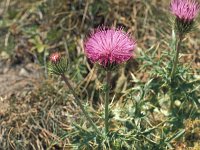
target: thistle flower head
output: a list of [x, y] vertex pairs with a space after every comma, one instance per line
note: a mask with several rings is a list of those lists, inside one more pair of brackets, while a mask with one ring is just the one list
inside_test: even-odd
[[194, 25], [194, 20], [197, 16], [200, 10], [200, 4], [194, 0], [172, 0], [170, 5], [171, 11], [176, 17], [175, 22], [175, 28], [179, 35], [183, 35], [191, 31]]
[[200, 10], [200, 4], [194, 0], [172, 0], [170, 6], [171, 4], [171, 9], [172, 13], [180, 19], [186, 21], [193, 21], [198, 14]]
[[53, 53], [52, 53], [49, 58], [51, 59], [49, 60], [53, 63], [57, 63], [61, 58], [60, 54], [57, 52]]
[[91, 34], [89, 38], [85, 41], [84, 46], [85, 52], [88, 58], [93, 62], [97, 62], [104, 67], [108, 67], [109, 65], [118, 64], [119, 64], [128, 60], [132, 57], [132, 53], [135, 48], [136, 44], [135, 40], [131, 38], [129, 34], [125, 33], [121, 28], [113, 29], [115, 28], [100, 28], [102, 29], [98, 29], [92, 33]]
[[64, 58], [62, 58], [60, 53], [56, 52], [54, 53], [52, 53], [49, 57], [50, 63], [49, 61], [48, 68], [49, 72], [52, 74], [54, 74], [59, 75], [64, 74], [67, 69], [68, 63], [67, 65], [67, 60]]

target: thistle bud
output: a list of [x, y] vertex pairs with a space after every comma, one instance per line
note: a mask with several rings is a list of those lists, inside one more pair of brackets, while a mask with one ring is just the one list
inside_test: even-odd
[[50, 60], [48, 65], [48, 69], [51, 74], [61, 75], [64, 74], [67, 69], [67, 60], [66, 58], [62, 58], [60, 53], [56, 52], [54, 53], [52, 53], [49, 58], [49, 60]]

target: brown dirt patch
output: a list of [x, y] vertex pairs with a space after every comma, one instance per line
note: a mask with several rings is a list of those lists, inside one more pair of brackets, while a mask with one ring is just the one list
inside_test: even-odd
[[1, 62], [0, 77], [0, 116], [4, 114], [9, 108], [9, 100], [12, 96], [21, 97], [21, 98], [26, 96], [26, 94], [33, 90], [39, 83], [41, 80], [42, 75], [41, 74], [41, 70], [39, 66], [35, 64], [30, 63], [24, 66], [20, 65], [19, 66], [11, 67], [10, 65], [6, 65], [2, 63]]

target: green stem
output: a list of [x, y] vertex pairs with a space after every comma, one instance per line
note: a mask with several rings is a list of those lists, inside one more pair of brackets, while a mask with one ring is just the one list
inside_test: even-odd
[[173, 91], [171, 87], [170, 90], [170, 101], [169, 112], [173, 112], [171, 113], [174, 114], [174, 100]]
[[109, 71], [107, 71], [106, 78], [106, 86], [105, 101], [105, 135], [106, 133], [106, 136], [109, 131], [109, 103], [110, 95], [109, 97], [110, 89], [110, 84], [111, 72]]
[[71, 85], [68, 81], [68, 78], [63, 74], [61, 74], [61, 76], [64, 81], [72, 93], [75, 98], [75, 99], [77, 102], [82, 111], [89, 122], [94, 129], [99, 135], [100, 133], [100, 132], [90, 117], [87, 111], [85, 110], [83, 105], [82, 105], [81, 101], [78, 96], [75, 92]]
[[[173, 86], [173, 79], [176, 71], [179, 58], [180, 49], [181, 43], [183, 39], [183, 35], [181, 33], [179, 36], [178, 43], [176, 45], [175, 54], [174, 58], [172, 71], [171, 74], [171, 83], [172, 81], [171, 86]], [[173, 114], [174, 112], [174, 108], [173, 105], [174, 107], [174, 102], [173, 89], [172, 91], [173, 87], [171, 87], [170, 90], [170, 108], [169, 106], [170, 112], [171, 110]]]
[[174, 77], [174, 75], [176, 71], [179, 57], [180, 49], [181, 44], [183, 37], [182, 35], [179, 35], [179, 37], [177, 45], [175, 50], [176, 52], [174, 59], [173, 66], [171, 74], [171, 79], [175, 78]]

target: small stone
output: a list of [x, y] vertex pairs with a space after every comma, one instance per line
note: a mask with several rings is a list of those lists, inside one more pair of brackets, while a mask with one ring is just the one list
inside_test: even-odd
[[22, 68], [19, 73], [20, 76], [23, 76], [28, 77], [29, 75], [28, 71], [26, 69]]
[[9, 68], [7, 67], [3, 69], [3, 74], [6, 74], [9, 70]]

